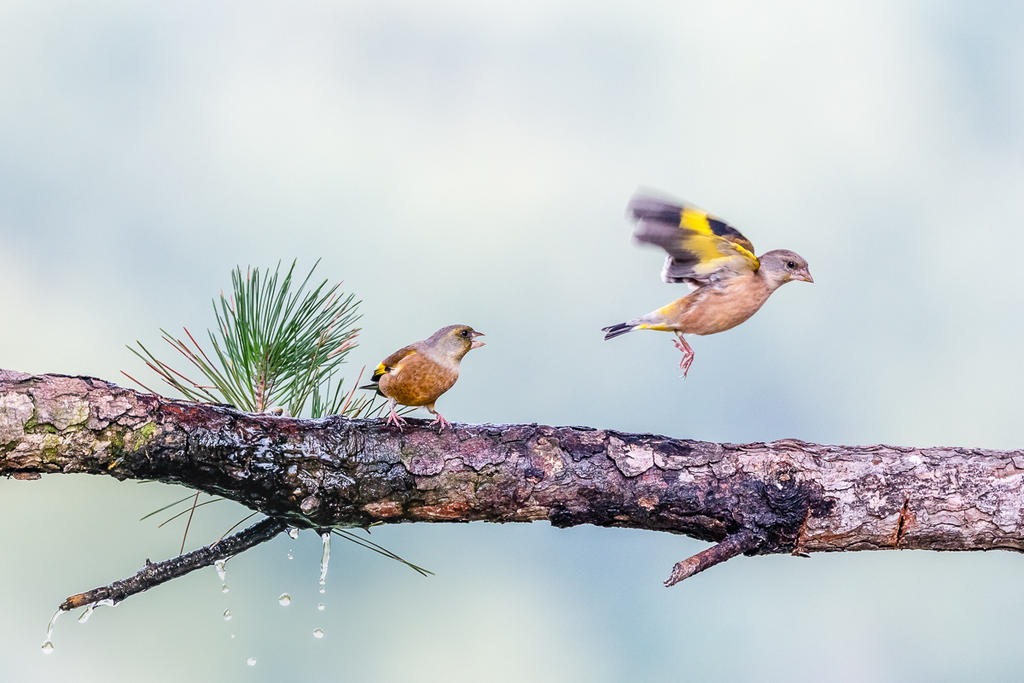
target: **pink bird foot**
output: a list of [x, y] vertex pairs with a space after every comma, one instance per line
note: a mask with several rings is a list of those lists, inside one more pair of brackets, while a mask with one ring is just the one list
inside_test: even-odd
[[388, 425], [394, 425], [401, 433], [406, 423], [405, 419], [401, 417], [395, 412], [394, 405], [392, 405], [386, 423]]
[[439, 412], [435, 412], [435, 418], [431, 425], [432, 427], [435, 423], [439, 425], [439, 433], [443, 433], [445, 426], [451, 427], [451, 423], [446, 420]]
[[675, 347], [682, 352], [683, 356], [679, 366], [683, 373], [682, 378], [685, 379], [689, 369], [694, 359], [695, 355], [694, 351], [686, 341], [681, 333], [676, 334], [678, 341], [674, 342]]

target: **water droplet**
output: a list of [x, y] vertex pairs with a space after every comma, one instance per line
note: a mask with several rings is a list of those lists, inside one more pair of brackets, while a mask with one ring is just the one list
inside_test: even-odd
[[232, 633], [231, 635], [230, 633], [230, 639], [234, 639], [236, 638], [236, 634]]
[[298, 528], [293, 527], [289, 527], [287, 531], [288, 536], [293, 539], [297, 539], [299, 534]]
[[326, 607], [327, 606], [323, 603], [319, 603], [317, 606], [318, 611], [324, 611]]
[[289, 551], [287, 555], [287, 559], [292, 560], [294, 559], [294, 557], [293, 553], [290, 548]]
[[322, 639], [323, 638], [325, 634], [323, 629], [321, 628], [317, 628], [313, 630], [313, 634], [314, 638], [318, 639]]
[[41, 647], [44, 653], [48, 654], [53, 651], [54, 646], [52, 642], [52, 637], [57, 620], [64, 612], [64, 610], [58, 609], [51, 618], [47, 625], [46, 640]]
[[226, 572], [225, 568], [226, 559], [221, 559], [215, 560], [214, 564], [219, 578], [222, 584], [226, 583]]
[[329, 531], [321, 533], [322, 542], [323, 546], [321, 562], [321, 568], [319, 582], [321, 586], [325, 586], [330, 556], [330, 547], [331, 535]]
[[246, 660], [246, 664], [251, 667], [256, 665], [257, 661], [256, 657], [250, 657]]
[[319, 590], [320, 595], [325, 593], [325, 588], [323, 587], [322, 586]]
[[225, 621], [227, 621], [231, 620], [232, 616], [230, 609], [225, 609], [223, 613], [223, 617]]
[[231, 590], [227, 584], [223, 584], [221, 588], [222, 593], [227, 593]]
[[291, 597], [288, 593], [284, 593], [278, 597], [278, 601], [281, 606], [286, 606], [290, 605], [291, 601]]

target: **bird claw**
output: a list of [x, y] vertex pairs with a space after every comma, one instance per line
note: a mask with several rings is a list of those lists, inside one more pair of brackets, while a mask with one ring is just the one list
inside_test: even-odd
[[399, 432], [403, 432], [403, 428], [406, 424], [406, 420], [398, 415], [392, 406], [386, 422], [387, 425], [393, 425], [397, 428]]
[[681, 379], [685, 379], [688, 373], [688, 371], [694, 359], [694, 355], [691, 353], [682, 359], [679, 366], [683, 373]]
[[679, 366], [683, 373], [681, 379], [685, 379], [688, 373], [688, 371], [695, 357], [695, 353], [689, 345], [681, 335], [677, 335], [677, 339], [673, 343], [676, 348], [683, 353], [683, 357], [680, 362]]
[[435, 413], [435, 419], [430, 425], [439, 424], [439, 428], [438, 433], [443, 433], [445, 426], [451, 427], [451, 423], [446, 420], [440, 413]]

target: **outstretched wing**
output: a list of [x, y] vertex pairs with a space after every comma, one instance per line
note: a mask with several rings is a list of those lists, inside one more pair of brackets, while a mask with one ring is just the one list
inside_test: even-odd
[[695, 285], [707, 285], [740, 274], [756, 271], [760, 265], [751, 242], [732, 226], [694, 207], [643, 195], [636, 195], [630, 203], [629, 210], [636, 223], [633, 236], [639, 241], [657, 245], [668, 253], [661, 277], [667, 282], [685, 282]]

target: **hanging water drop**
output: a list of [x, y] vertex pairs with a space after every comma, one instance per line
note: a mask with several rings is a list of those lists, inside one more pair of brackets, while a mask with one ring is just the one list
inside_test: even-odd
[[287, 531], [288, 536], [294, 540], [298, 538], [299, 532], [298, 528], [293, 527], [289, 527]]
[[291, 597], [288, 593], [284, 593], [279, 596], [278, 601], [281, 606], [286, 606], [290, 605], [291, 601]]
[[80, 623], [85, 623], [89, 620], [96, 606], [95, 602], [94, 604], [89, 604], [83, 613], [79, 616], [78, 621]]
[[226, 593], [230, 590], [226, 582], [226, 572], [225, 565], [227, 558], [224, 558], [215, 560], [214, 565], [221, 583], [222, 584], [221, 589], [222, 593]]
[[52, 638], [55, 626], [58, 619], [64, 612], [64, 610], [58, 609], [51, 618], [47, 626], [46, 639], [41, 648], [44, 654], [51, 654], [54, 648]]
[[[319, 583], [322, 587], [325, 585], [330, 557], [330, 549], [331, 535], [329, 531], [321, 533], [322, 542], [323, 546], [321, 562]], [[321, 588], [321, 592], [323, 592], [323, 588]]]
[[230, 609], [225, 609], [223, 613], [223, 618], [226, 622], [227, 621], [231, 620], [232, 616]]
[[323, 638], [325, 634], [323, 629], [321, 628], [317, 628], [313, 630], [313, 634], [314, 638], [318, 639], [322, 639]]
[[250, 657], [246, 660], [246, 664], [251, 667], [256, 665], [257, 661], [256, 657]]

